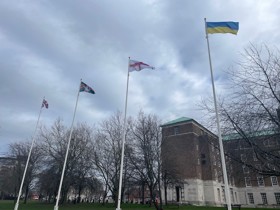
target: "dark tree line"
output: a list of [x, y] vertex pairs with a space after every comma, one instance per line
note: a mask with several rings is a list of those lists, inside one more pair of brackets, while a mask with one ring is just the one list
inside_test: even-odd
[[[123, 118], [122, 113], [118, 112], [107, 119], [101, 122], [98, 126], [92, 127], [84, 123], [74, 127], [64, 179], [61, 192], [61, 203], [66, 202], [70, 199], [69, 195], [74, 196], [75, 202], [88, 201], [98, 201], [104, 203], [109, 195], [116, 203], [118, 194], [122, 140]], [[148, 199], [151, 204], [155, 204], [155, 198], [161, 199], [160, 189], [161, 187], [161, 140], [160, 121], [157, 116], [150, 114], [146, 114], [141, 111], [135, 119], [129, 117], [126, 133], [125, 155], [123, 171], [123, 177], [122, 202], [129, 202], [130, 195], [136, 196], [144, 204]], [[55, 202], [59, 184], [70, 131], [64, 124], [62, 120], [57, 119], [51, 127], [42, 127], [36, 139], [36, 146], [32, 152], [30, 164], [27, 171], [23, 194], [22, 196], [27, 200], [30, 190], [40, 194], [40, 198], [46, 202]], [[29, 149], [31, 143], [21, 143], [11, 144], [9, 155], [12, 159], [13, 168], [8, 168], [0, 177], [0, 191], [6, 194], [11, 194], [16, 198], [18, 190]], [[9, 183], [13, 183], [7, 191], [4, 185]], [[147, 186], [150, 193], [144, 193]]]

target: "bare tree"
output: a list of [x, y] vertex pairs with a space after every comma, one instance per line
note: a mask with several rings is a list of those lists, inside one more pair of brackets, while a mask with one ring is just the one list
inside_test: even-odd
[[93, 141], [92, 129], [88, 125], [84, 123], [85, 124], [80, 124], [76, 127], [74, 128], [72, 136], [74, 140], [71, 149], [72, 150], [70, 158], [72, 159], [71, 164], [72, 173], [71, 176], [72, 180], [71, 185], [78, 193], [78, 197], [77, 202], [80, 203], [81, 199], [81, 195], [83, 191], [87, 186], [89, 178], [96, 175], [93, 172], [93, 166], [90, 160], [91, 160], [94, 154], [93, 152], [93, 148], [92, 139]]
[[[67, 143], [67, 128], [63, 124], [61, 119], [57, 119], [51, 127], [52, 128], [42, 128], [41, 135], [42, 146], [41, 146], [44, 153], [44, 167], [41, 173], [40, 179], [39, 181], [42, 195], [47, 193], [49, 202], [53, 201], [54, 203], [58, 188], [64, 160], [66, 151]], [[68, 170], [66, 170], [65, 177], [69, 176], [68, 175]], [[65, 187], [65, 181], [64, 184]]]
[[[95, 198], [103, 195], [103, 185], [101, 181], [97, 178], [95, 177], [95, 173], [94, 175], [86, 178], [85, 187], [83, 192], [86, 197], [88, 203], [89, 202], [95, 202]], [[89, 162], [91, 162], [90, 160]]]
[[[14, 165], [16, 169], [14, 172], [13, 176], [17, 185], [14, 189], [18, 190], [22, 179], [23, 173], [27, 158], [30, 148], [31, 143], [29, 142], [19, 142], [17, 143], [13, 143], [9, 145], [9, 156], [14, 158], [16, 160], [16, 164]], [[38, 146], [35, 146], [32, 151], [25, 178], [23, 187], [25, 188], [24, 193], [25, 197], [24, 199], [24, 203], [26, 203], [31, 185], [32, 182], [36, 177], [38, 173], [39, 166], [42, 155], [42, 153]], [[15, 192], [16, 194], [19, 192]]]
[[[151, 202], [155, 205], [156, 209], [162, 209], [162, 202], [160, 190], [161, 188], [161, 137], [160, 122], [157, 116], [149, 114], [149, 115], [144, 114], [141, 110], [131, 128], [132, 129], [133, 141], [131, 141], [131, 147], [134, 148], [132, 154], [130, 154], [130, 160], [133, 164], [135, 169], [138, 173], [141, 180], [145, 181], [149, 189], [150, 193], [150, 198]], [[159, 206], [156, 198], [157, 194], [159, 196], [160, 204]]]
[[120, 111], [112, 116], [107, 120], [105, 120], [100, 124], [100, 128], [97, 130], [95, 138], [96, 139], [95, 146], [93, 162], [101, 178], [102, 177], [105, 188], [103, 198], [103, 202], [109, 191], [112, 193], [112, 198], [117, 202], [117, 196], [119, 184], [120, 163], [121, 159], [122, 138], [123, 124], [123, 119]]
[[[248, 161], [241, 160], [240, 156], [238, 157], [233, 152], [226, 155], [239, 162], [264, 175], [280, 175], [280, 158], [279, 154], [280, 146], [279, 132], [280, 124], [280, 113], [279, 109], [280, 105], [280, 55], [278, 50], [272, 49], [265, 45], [258, 46], [251, 44], [244, 51], [242, 55], [242, 60], [237, 64], [236, 68], [231, 68], [227, 73], [230, 80], [230, 85], [226, 95], [220, 101], [220, 111], [222, 130], [225, 138], [236, 138], [236, 144], [250, 148], [250, 153], [254, 155], [258, 160], [261, 167], [256, 167]], [[204, 101], [203, 107], [213, 114], [213, 109], [208, 101]], [[208, 121], [214, 121], [213, 118]]]
[[[61, 202], [64, 202], [71, 186], [78, 191], [78, 203], [82, 192], [85, 187], [86, 180], [90, 175], [91, 170], [93, 170], [93, 167], [90, 163], [91, 156], [93, 155], [92, 150], [93, 152], [92, 142], [93, 138], [92, 133], [92, 128], [85, 124], [79, 124], [78, 126], [74, 127], [66, 167], [62, 190]], [[63, 164], [65, 159], [66, 150], [70, 131], [63, 125], [61, 119], [56, 120], [51, 128], [42, 130], [41, 134], [42, 142], [42, 149], [44, 152], [44, 167], [41, 174], [40, 185], [41, 183], [41, 190], [48, 194], [49, 198], [54, 197], [55, 199], [57, 191], [62, 171]]]

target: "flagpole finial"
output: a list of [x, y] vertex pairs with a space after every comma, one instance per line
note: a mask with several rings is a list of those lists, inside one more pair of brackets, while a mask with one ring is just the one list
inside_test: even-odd
[[207, 27], [207, 23], [206, 18], [204, 18], [205, 26], [206, 39], [208, 40], [208, 36]]

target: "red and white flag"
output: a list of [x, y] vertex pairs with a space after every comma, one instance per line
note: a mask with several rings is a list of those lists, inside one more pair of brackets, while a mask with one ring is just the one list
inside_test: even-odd
[[151, 69], [155, 69], [154, 67], [149, 65], [142, 62], [137, 61], [133, 60], [129, 60], [129, 72], [136, 71], [141, 71], [141, 70], [146, 68]]
[[44, 107], [48, 109], [48, 105], [49, 106], [47, 101], [44, 99], [43, 100], [42, 105], [42, 109]]

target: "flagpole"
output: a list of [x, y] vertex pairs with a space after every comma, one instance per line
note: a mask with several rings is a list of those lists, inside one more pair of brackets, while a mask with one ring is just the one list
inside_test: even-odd
[[[19, 202], [22, 191], [23, 186], [27, 170], [31, 155], [33, 147], [35, 143], [35, 136], [39, 122], [43, 106], [41, 104], [41, 107], [39, 113], [39, 114], [36, 125], [32, 139], [32, 141], [29, 152], [25, 167], [23, 175], [21, 182], [21, 183], [17, 199], [14, 209], [14, 210], [18, 210]], [[25, 196], [27, 196], [26, 194]]]
[[216, 97], [214, 81], [212, 66], [209, 41], [207, 29], [206, 18], [204, 18], [205, 22], [206, 40], [207, 40], [208, 54], [210, 69], [211, 75], [212, 87], [214, 102], [215, 107], [216, 117], [218, 132], [219, 143], [221, 159], [222, 163], [222, 167], [224, 180], [225, 186], [225, 192], [227, 204], [227, 209], [230, 210], [232, 209], [231, 204], [230, 192], [228, 182], [228, 180], [226, 168], [224, 153], [223, 144], [221, 135], [220, 122], [218, 111], [218, 109]]
[[124, 148], [125, 144], [126, 128], [127, 127], [126, 123], [127, 107], [128, 96], [129, 78], [129, 68], [130, 58], [129, 56], [128, 66], [127, 81], [126, 94], [125, 105], [124, 122], [123, 130], [122, 143], [121, 163], [120, 170], [119, 186], [118, 195], [118, 202], [116, 210], [121, 210], [120, 205], [121, 201], [122, 185], [123, 166], [124, 158]]
[[77, 106], [79, 97], [80, 89], [80, 85], [82, 81], [82, 78], [79, 85], [79, 90], [77, 96], [76, 103], [74, 111], [74, 113], [71, 126], [70, 133], [68, 141], [67, 149], [66, 151], [64, 163], [62, 172], [60, 182], [57, 196], [56, 205], [54, 206], [54, 210], [58, 210], [59, 207], [58, 206], [60, 198], [61, 190], [64, 176], [66, 165], [67, 160], [70, 146], [73, 129], [73, 126], [76, 113]]

